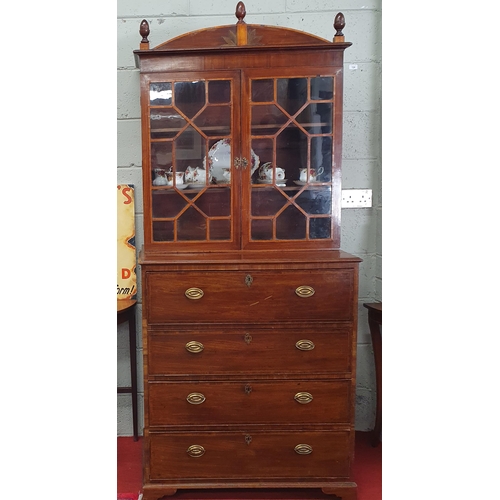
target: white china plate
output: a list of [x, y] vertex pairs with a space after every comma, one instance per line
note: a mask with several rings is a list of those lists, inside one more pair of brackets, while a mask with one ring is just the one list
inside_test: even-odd
[[[217, 183], [227, 183], [227, 180], [223, 176], [223, 172], [225, 168], [231, 168], [231, 157], [230, 138], [222, 139], [215, 143], [209, 150], [208, 157], [209, 168], [211, 176], [215, 177]], [[259, 166], [259, 158], [252, 149], [251, 152], [251, 175], [255, 172]], [[203, 168], [206, 169], [206, 157], [203, 162]]]
[[205, 187], [207, 185], [204, 183], [192, 183], [188, 184], [189, 189], [197, 189], [199, 190]]
[[188, 184], [176, 184], [176, 186], [172, 186], [170, 187], [175, 187], [180, 190], [183, 190], [187, 188], [188, 186]]

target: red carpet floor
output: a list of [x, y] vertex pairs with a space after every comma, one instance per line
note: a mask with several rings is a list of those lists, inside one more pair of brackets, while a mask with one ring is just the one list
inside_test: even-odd
[[[353, 472], [354, 479], [358, 486], [358, 500], [382, 500], [382, 444], [375, 448], [371, 446], [369, 433], [356, 432], [356, 454]], [[142, 439], [134, 443], [133, 437], [117, 437], [117, 483], [118, 499], [129, 500], [136, 500], [142, 488]], [[260, 491], [256, 497], [256, 490], [232, 492], [226, 490], [205, 492], [191, 491], [178, 491], [174, 497], [169, 497], [173, 500], [218, 499], [277, 499], [315, 499], [319, 500], [326, 499], [332, 500], [331, 496], [324, 495], [320, 491], [312, 490]]]

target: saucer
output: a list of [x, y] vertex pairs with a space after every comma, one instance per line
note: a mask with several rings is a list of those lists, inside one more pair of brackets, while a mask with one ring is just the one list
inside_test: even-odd
[[191, 183], [187, 186], [191, 189], [195, 189], [199, 190], [205, 187], [207, 185], [204, 183]]
[[[257, 179], [256, 182], [262, 184], [273, 184], [273, 182], [272, 180], [264, 179]], [[287, 181], [287, 179], [279, 179], [275, 181], [277, 185], [284, 185]]]
[[310, 184], [319, 184], [322, 182], [318, 181], [310, 181], [309, 183], [304, 181], [295, 180], [293, 181], [296, 185], [303, 186]]

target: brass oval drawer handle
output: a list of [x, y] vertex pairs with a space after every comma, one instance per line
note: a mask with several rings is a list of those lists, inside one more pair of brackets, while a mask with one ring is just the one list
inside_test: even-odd
[[191, 445], [187, 450], [188, 455], [192, 457], [196, 458], [200, 457], [204, 455], [205, 451], [204, 447], [200, 445]]
[[302, 404], [306, 404], [310, 403], [313, 399], [313, 397], [310, 393], [306, 392], [298, 392], [294, 397], [294, 398], [298, 403]]
[[187, 289], [185, 292], [185, 296], [190, 299], [193, 300], [197, 300], [202, 298], [204, 294], [203, 290], [199, 288], [194, 287]]
[[206, 400], [205, 396], [201, 393], [190, 393], [186, 398], [189, 403], [195, 405], [201, 404]]
[[311, 446], [307, 444], [299, 444], [295, 446], [294, 450], [297, 454], [302, 455], [306, 455], [311, 454], [313, 450]]
[[296, 288], [295, 292], [299, 297], [304, 298], [311, 297], [315, 292], [314, 288], [310, 286], [303, 285]]
[[302, 351], [309, 351], [314, 349], [315, 348], [315, 344], [311, 341], [306, 339], [302, 339], [302, 340], [297, 341], [295, 345], [297, 349], [298, 349]]
[[191, 353], [199, 353], [203, 351], [204, 347], [202, 343], [195, 341], [189, 341], [185, 346], [186, 350]]

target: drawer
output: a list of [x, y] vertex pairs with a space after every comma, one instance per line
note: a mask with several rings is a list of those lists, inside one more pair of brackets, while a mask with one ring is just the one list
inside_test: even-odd
[[295, 325], [287, 329], [257, 329], [236, 327], [232, 329], [181, 331], [183, 330], [151, 332], [148, 338], [148, 370], [150, 375], [217, 375], [283, 373], [320, 373], [351, 372], [351, 325], [334, 326], [325, 324], [313, 329]]
[[349, 431], [267, 432], [242, 432], [217, 432], [150, 434], [150, 480], [158, 480], [176, 482], [205, 479], [246, 479], [258, 482], [268, 479], [291, 478], [295, 480], [311, 480], [325, 478], [343, 478], [349, 475]]
[[354, 269], [342, 269], [244, 272], [239, 271], [187, 272], [146, 272], [147, 320], [151, 323], [178, 322], [261, 322], [295, 320], [352, 320], [354, 312], [353, 304], [354, 296]]
[[351, 380], [315, 381], [291, 381], [287, 380], [257, 381], [250, 381], [243, 382], [152, 382], [148, 383], [149, 395], [149, 426], [210, 426], [239, 424], [243, 422], [250, 424], [275, 424], [284, 423], [291, 424], [314, 423], [319, 424], [350, 423], [351, 419], [350, 406], [351, 400], [350, 396]]

